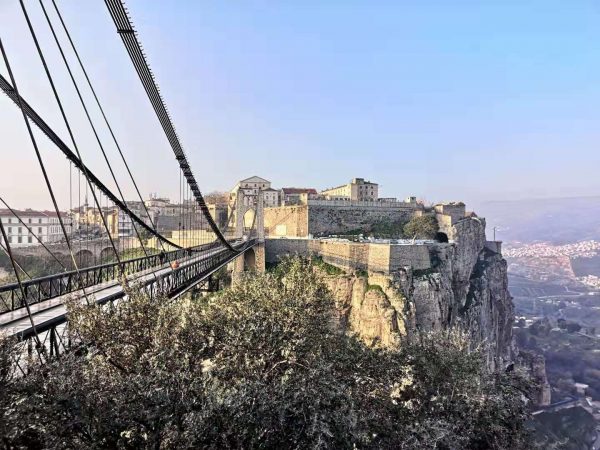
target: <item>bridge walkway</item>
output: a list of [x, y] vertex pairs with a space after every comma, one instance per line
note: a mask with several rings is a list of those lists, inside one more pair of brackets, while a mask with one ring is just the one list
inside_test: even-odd
[[[37, 332], [43, 332], [56, 325], [65, 321], [66, 311], [65, 301], [70, 298], [79, 298], [82, 303], [85, 299], [83, 289], [31, 305], [30, 309]], [[164, 278], [170, 274], [184, 269], [221, 253], [228, 253], [228, 249], [218, 248], [204, 252], [199, 256], [191, 256], [179, 261], [179, 268], [173, 269], [168, 262], [159, 267], [150, 269], [126, 277], [130, 283], [145, 286], [152, 285], [156, 279]], [[10, 336], [27, 337], [34, 332], [26, 308], [21, 308], [0, 314], [0, 330]], [[101, 304], [124, 296], [122, 284], [117, 280], [111, 280], [84, 290], [86, 295], [94, 301]], [[194, 284], [200, 282], [224, 264], [220, 264], [202, 277], [194, 280]]]

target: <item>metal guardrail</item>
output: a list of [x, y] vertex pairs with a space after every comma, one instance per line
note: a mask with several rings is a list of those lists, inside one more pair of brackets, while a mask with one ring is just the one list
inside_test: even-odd
[[[69, 271], [25, 281], [22, 284], [27, 302], [31, 305], [82, 289], [87, 288], [109, 281], [118, 279], [121, 273], [121, 269], [118, 262], [113, 262], [81, 269]], [[180, 249], [168, 252], [162, 252], [151, 255], [122, 261], [121, 266], [126, 274], [131, 274], [144, 271], [164, 264], [190, 256], [194, 253], [205, 251], [219, 247], [221, 243], [216, 241], [212, 243], [188, 249]], [[11, 311], [24, 307], [25, 303], [18, 282], [0, 286], [0, 313]]]
[[[232, 251], [224, 247], [221, 251], [216, 252], [205, 258], [199, 258], [195, 261], [180, 268], [150, 278], [143, 283], [139, 283], [136, 287], [144, 290], [150, 295], [164, 294], [169, 297], [175, 297], [207, 278], [214, 272], [240, 255], [237, 251]], [[35, 331], [40, 334], [51, 331], [67, 321], [66, 314], [60, 314], [42, 323], [36, 323]], [[103, 304], [117, 300], [127, 295], [123, 289], [111, 295], [103, 297], [99, 304]], [[22, 340], [31, 339], [34, 335], [34, 330], [31, 328], [16, 335]], [[245, 242], [245, 249], [250, 248], [258, 242], [255, 238]]]

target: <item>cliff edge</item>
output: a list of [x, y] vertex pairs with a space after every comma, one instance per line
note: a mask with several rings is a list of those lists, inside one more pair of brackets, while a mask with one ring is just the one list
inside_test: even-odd
[[325, 276], [326, 283], [335, 296], [340, 324], [372, 345], [389, 346], [401, 345], [402, 341], [413, 339], [419, 331], [443, 330], [452, 327], [461, 327], [468, 331], [476, 342], [484, 346], [486, 350], [488, 368], [492, 370], [504, 368], [512, 358], [512, 339], [513, 305], [508, 289], [507, 265], [499, 251], [499, 243], [485, 241], [485, 219], [473, 216], [463, 218], [446, 230], [451, 242], [428, 246], [431, 263], [428, 269], [416, 269], [408, 265], [386, 274], [373, 271], [358, 271], [352, 274], [332, 275]]

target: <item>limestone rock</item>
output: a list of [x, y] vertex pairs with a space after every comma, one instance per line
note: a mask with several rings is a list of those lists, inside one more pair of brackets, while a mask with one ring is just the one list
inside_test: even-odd
[[501, 255], [486, 248], [485, 220], [475, 217], [466, 217], [452, 226], [449, 234], [454, 243], [433, 245], [430, 250], [431, 269], [417, 270], [409, 265], [387, 275], [380, 273], [370, 272], [366, 278], [348, 274], [328, 277], [326, 281], [335, 298], [341, 325], [359, 336], [371, 345], [396, 346], [421, 331], [443, 330], [457, 325], [469, 331], [474, 340], [485, 347], [487, 356], [487, 365], [490, 370], [503, 369], [512, 359], [512, 339], [513, 305], [508, 289], [507, 264]]

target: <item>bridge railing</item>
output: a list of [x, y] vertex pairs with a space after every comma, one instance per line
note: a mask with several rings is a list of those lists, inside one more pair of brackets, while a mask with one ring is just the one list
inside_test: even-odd
[[[222, 250], [210, 253], [207, 257], [195, 257], [188, 263], [179, 268], [159, 274], [155, 277], [149, 277], [145, 280], [133, 285], [137, 288], [144, 290], [150, 295], [156, 295], [163, 294], [171, 298], [180, 295], [190, 288], [206, 279], [220, 268], [239, 256], [239, 253], [233, 252], [227, 248], [223, 248]], [[46, 339], [46, 334], [64, 325], [67, 321], [66, 312], [36, 324], [36, 332]], [[125, 291], [122, 289], [95, 301], [100, 304], [116, 301], [126, 295]], [[34, 328], [19, 332], [17, 335], [21, 341], [31, 340], [34, 335]], [[256, 243], [257, 239], [251, 239], [243, 244], [249, 248]], [[235, 241], [230, 243], [234, 249], [238, 249], [240, 243]], [[44, 339], [44, 346], [49, 344]], [[64, 330], [60, 333], [64, 335]]]
[[[121, 274], [121, 267], [125, 274], [131, 274], [143, 271], [190, 256], [194, 253], [211, 250], [220, 246], [220, 242], [216, 241], [212, 243], [187, 249], [180, 249], [122, 261], [121, 266], [115, 262], [89, 267], [84, 269], [68, 271], [53, 275], [28, 280], [21, 283], [28, 304], [31, 305], [82, 289], [87, 288], [118, 279]], [[25, 306], [25, 302], [18, 282], [0, 286], [0, 313], [16, 310]]]

